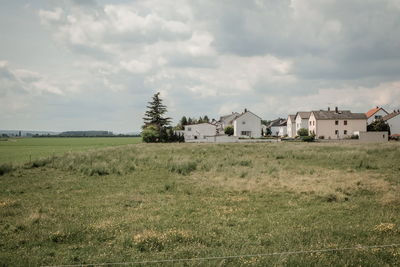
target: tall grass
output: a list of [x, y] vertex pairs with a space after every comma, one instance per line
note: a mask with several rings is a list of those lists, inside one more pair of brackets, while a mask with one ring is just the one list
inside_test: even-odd
[[[286, 251], [397, 243], [400, 235], [400, 184], [398, 159], [400, 155], [400, 146], [396, 143], [378, 145], [281, 143], [273, 144], [142, 144], [67, 153], [34, 160], [22, 166], [14, 166], [0, 177], [0, 265], [42, 265], [114, 262], [263, 253]], [[214, 262], [199, 262], [198, 265], [254, 265], [258, 266], [281, 265], [304, 266], [338, 265], [397, 266], [400, 260], [400, 249], [392, 248], [367, 251], [360, 250], [340, 252], [222, 260]]]

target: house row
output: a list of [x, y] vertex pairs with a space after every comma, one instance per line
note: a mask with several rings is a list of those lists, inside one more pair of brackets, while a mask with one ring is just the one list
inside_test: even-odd
[[308, 130], [310, 134], [314, 134], [317, 138], [338, 139], [347, 138], [356, 133], [366, 131], [368, 125], [379, 119], [386, 121], [389, 125], [391, 130], [391, 134], [400, 134], [400, 112], [399, 110], [389, 113], [381, 107], [377, 107], [365, 113], [354, 113], [348, 110], [340, 110], [336, 107], [333, 111], [331, 109], [307, 112], [298, 112], [294, 115], [289, 115], [287, 119], [287, 130], [286, 128], [287, 136], [292, 138], [296, 137], [299, 129], [304, 128]]
[[367, 125], [373, 123], [376, 119], [381, 119], [385, 121], [389, 124], [391, 130], [391, 134], [400, 134], [400, 110], [389, 113], [382, 108], [377, 107], [365, 113], [354, 113], [349, 110], [339, 110], [338, 107], [331, 110], [328, 106], [328, 110], [301, 111], [289, 116], [285, 119], [279, 118], [270, 122], [267, 126], [261, 125], [261, 118], [257, 115], [246, 109], [241, 113], [233, 112], [232, 113], [221, 117], [218, 121], [214, 120], [210, 123], [203, 123], [191, 125], [185, 125], [183, 133], [186, 141], [196, 141], [206, 140], [213, 137], [225, 136], [224, 130], [228, 126], [233, 126], [233, 137], [240, 138], [259, 138], [268, 128], [271, 132], [271, 135], [276, 136], [293, 138], [297, 136], [298, 131], [303, 128], [307, 130], [310, 135], [314, 135], [320, 139], [342, 139], [351, 137], [352, 135], [367, 131]]

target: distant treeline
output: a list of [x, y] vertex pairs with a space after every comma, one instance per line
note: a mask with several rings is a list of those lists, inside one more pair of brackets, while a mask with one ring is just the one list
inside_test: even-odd
[[38, 134], [31, 136], [34, 137], [138, 137], [141, 135], [139, 134], [114, 134], [113, 132], [109, 131], [67, 131], [61, 133], [57, 135], [38, 135]]
[[206, 115], [203, 117], [200, 116], [198, 119], [189, 117], [183, 116], [179, 122], [174, 128], [176, 130], [183, 130], [185, 125], [199, 124], [202, 123], [209, 123], [210, 121], [209, 117]]

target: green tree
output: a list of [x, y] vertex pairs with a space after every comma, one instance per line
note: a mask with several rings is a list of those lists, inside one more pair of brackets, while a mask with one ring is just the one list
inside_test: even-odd
[[184, 126], [188, 124], [188, 120], [187, 120], [186, 116], [183, 116], [180, 121], [180, 123], [183, 127]]
[[203, 123], [203, 118], [200, 116], [198, 120], [198, 123]]
[[304, 136], [308, 136], [309, 134], [308, 130], [304, 128], [300, 128], [297, 132], [298, 136], [302, 137]]
[[387, 131], [389, 134], [390, 136], [390, 127], [388, 123], [381, 119], [377, 120], [374, 121], [374, 122], [367, 126], [367, 131]]
[[232, 136], [234, 133], [234, 127], [231, 125], [227, 125], [229, 126], [226, 126], [224, 130], [225, 134], [229, 135], [227, 136]]
[[203, 118], [203, 122], [207, 122], [208, 123], [210, 121], [207, 115], [206, 114]]
[[167, 117], [164, 117], [164, 115], [167, 111], [167, 110], [166, 106], [162, 103], [162, 99], [159, 97], [160, 93], [159, 92], [155, 94], [154, 93], [152, 100], [153, 101], [148, 102], [148, 107], [147, 105], [148, 110], [145, 113], [145, 117], [143, 118], [144, 122], [144, 126], [143, 128], [149, 125], [154, 125], [161, 131], [163, 127], [167, 126], [170, 124], [171, 118]]

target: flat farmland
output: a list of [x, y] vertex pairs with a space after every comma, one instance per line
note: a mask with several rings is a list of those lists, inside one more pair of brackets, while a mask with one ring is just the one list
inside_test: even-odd
[[219, 257], [230, 255], [249, 255], [292, 251], [331, 250], [323, 252], [201, 260], [163, 263], [168, 266], [238, 266], [400, 266], [400, 246], [365, 249], [361, 247], [398, 244], [400, 239], [400, 143], [374, 144], [304, 143], [220, 144], [145, 144], [141, 143], [63, 153], [23, 163], [5, 172], [0, 178], [0, 266], [49, 265], [152, 261], [188, 258]]
[[138, 143], [141, 142], [141, 138], [137, 137], [115, 137], [111, 138], [107, 137], [63, 138], [52, 137], [50, 138], [16, 138], [0, 139], [0, 164], [5, 163], [22, 163], [37, 159], [71, 151], [79, 151], [97, 148], [122, 145]]

